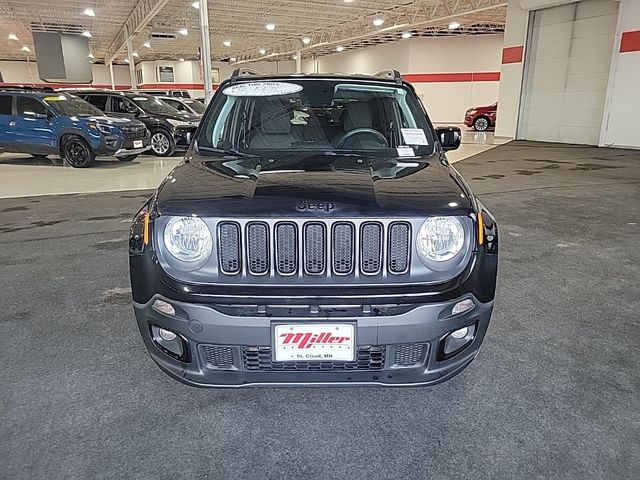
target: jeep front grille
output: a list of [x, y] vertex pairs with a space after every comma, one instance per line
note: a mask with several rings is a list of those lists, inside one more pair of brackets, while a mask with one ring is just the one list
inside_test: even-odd
[[350, 277], [385, 275], [398, 276], [408, 272], [411, 259], [411, 224], [403, 221], [384, 224], [378, 221], [308, 221], [265, 222], [251, 221], [242, 224], [229, 221], [218, 222], [218, 249], [220, 271], [225, 275], [236, 275], [242, 272], [250, 277], [267, 276]]
[[287, 362], [277, 362], [272, 359], [272, 350], [270, 346], [244, 346], [242, 350], [244, 369], [252, 371], [342, 371], [365, 370], [381, 370], [384, 368], [386, 347], [383, 345], [379, 346], [358, 346], [355, 361], [309, 361]]

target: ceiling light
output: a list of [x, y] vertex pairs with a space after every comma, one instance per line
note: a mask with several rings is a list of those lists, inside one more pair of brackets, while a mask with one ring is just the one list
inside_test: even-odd
[[383, 25], [385, 21], [384, 18], [381, 17], [377, 17], [373, 19], [373, 22], [372, 22], [374, 26], [378, 27]]
[[228, 60], [230, 60], [230, 62], [236, 62], [237, 58], [236, 60], [236, 57], [232, 57]]
[[267, 53], [266, 49], [262, 48], [261, 49], [260, 47], [259, 52], [261, 55], [265, 55]]
[[188, 30], [187, 28], [183, 28], [179, 30], [179, 32], [180, 34], [185, 36], [188, 35]]
[[353, 3], [354, 0], [343, 0], [344, 3]]
[[95, 58], [93, 54], [91, 52], [88, 56], [88, 58], [93, 59]]
[[91, 32], [87, 30], [82, 33], [82, 36], [89, 38], [93, 37], [92, 36]]
[[409, 32], [403, 32], [402, 34], [402, 38], [405, 39], [409, 38], [413, 35]]
[[452, 21], [448, 26], [448, 29], [452, 30], [457, 29], [462, 25], [458, 22], [456, 21]]
[[146, 41], [148, 42], [143, 43], [143, 47], [147, 48], [151, 48], [151, 46], [150, 42]]
[[306, 45], [310, 44], [312, 40], [310, 37], [307, 36], [302, 38], [302, 42]]
[[9, 40], [13, 40], [17, 41], [18, 39], [18, 37], [14, 34], [9, 34], [8, 37]]
[[126, 59], [123, 59], [124, 64], [125, 63], [129, 63], [129, 59], [128, 58], [124, 58]]
[[181, 62], [184, 62], [186, 60], [183, 58], [179, 58], [180, 63]]
[[336, 47], [336, 51], [340, 52], [344, 51], [345, 47], [341, 46], [337, 46], [339, 47]]
[[31, 52], [31, 49], [27, 46], [23, 46], [21, 49], [21, 51], [30, 52]]
[[200, 8], [200, 4], [199, 1], [194, 1], [191, 5], [193, 8], [198, 9]]
[[224, 46], [229, 47], [231, 46], [231, 42], [230, 40], [226, 40], [224, 41], [223, 42]]
[[298, 58], [298, 56], [297, 55], [293, 55], [292, 58], [293, 60], [297, 60]]
[[83, 14], [87, 16], [94, 17], [96, 16], [95, 12], [93, 8], [86, 8], [83, 12]]
[[137, 52], [133, 52], [132, 55], [132, 56], [137, 58], [138, 56], [139, 58], [139, 54]]
[[273, 23], [267, 23], [265, 26], [265, 28], [269, 31], [274, 31], [276, 27], [277, 26]]

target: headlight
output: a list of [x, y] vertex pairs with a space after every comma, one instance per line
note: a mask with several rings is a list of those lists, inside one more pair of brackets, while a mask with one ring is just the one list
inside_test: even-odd
[[188, 126], [191, 124], [188, 122], [179, 120], [171, 119], [170, 118], [166, 120], [173, 126], [175, 127], [178, 126]]
[[204, 221], [196, 217], [172, 217], [164, 228], [164, 242], [166, 247], [170, 254], [180, 261], [189, 262], [205, 261], [211, 253], [212, 247], [212, 238], [211, 233]]
[[111, 126], [99, 123], [97, 123], [96, 126], [98, 130], [102, 133], [106, 134], [110, 134], [113, 133], [113, 129]]
[[449, 260], [456, 256], [462, 250], [465, 239], [465, 232], [462, 224], [459, 219], [452, 217], [431, 217], [426, 220], [419, 229], [417, 236], [417, 250], [422, 260], [441, 262]]

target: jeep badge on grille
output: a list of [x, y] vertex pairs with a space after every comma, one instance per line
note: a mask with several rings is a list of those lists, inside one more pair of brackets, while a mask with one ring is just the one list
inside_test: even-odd
[[332, 212], [335, 208], [335, 204], [328, 202], [309, 202], [304, 200], [298, 204], [296, 208], [297, 210], [302, 212], [313, 211], [323, 211], [327, 213]]

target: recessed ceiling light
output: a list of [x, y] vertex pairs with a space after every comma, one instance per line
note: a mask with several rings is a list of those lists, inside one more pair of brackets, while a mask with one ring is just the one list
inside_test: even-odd
[[95, 58], [93, 54], [91, 52], [88, 56], [88, 58], [93, 59]]
[[82, 33], [82, 36], [89, 38], [93, 37], [92, 36], [91, 32], [87, 30]]
[[139, 54], [137, 52], [133, 52], [132, 55], [132, 56], [137, 58], [138, 56], [139, 58]]
[[231, 41], [229, 40], [225, 40], [224, 42], [223, 40], [223, 45], [227, 47], [230, 47], [231, 45]]
[[180, 63], [181, 62], [184, 62], [186, 60], [183, 58], [179, 58]]
[[378, 27], [383, 25], [385, 21], [384, 18], [380, 17], [377, 17], [373, 19], [373, 25]]
[[21, 51], [30, 52], [31, 52], [31, 49], [27, 46], [23, 46], [21, 49]]
[[292, 58], [293, 60], [297, 60], [298, 58], [298, 56], [297, 55], [293, 55]]
[[267, 53], [266, 49], [262, 48], [261, 49], [260, 47], [259, 52], [261, 55], [265, 55]]
[[265, 26], [265, 28], [269, 31], [274, 31], [276, 29], [276, 25], [273, 23], [267, 23]]
[[151, 46], [150, 42], [146, 41], [148, 42], [143, 43], [143, 47], [147, 48], [151, 48]]
[[354, 0], [343, 0], [344, 3], [353, 3]]
[[199, 1], [194, 1], [191, 5], [193, 8], [198, 9], [200, 8], [200, 4]]
[[306, 45], [309, 45], [311, 43], [312, 39], [310, 37], [306, 36], [302, 38], [302, 42]]
[[18, 37], [14, 34], [9, 34], [8, 37], [9, 40], [13, 40], [17, 41], [18, 39]]
[[83, 12], [83, 14], [87, 16], [94, 17], [96, 16], [95, 12], [93, 8], [86, 8]]
[[409, 38], [413, 35], [409, 32], [403, 32], [402, 34], [402, 38], [405, 39]]
[[448, 29], [452, 30], [454, 29], [458, 29], [461, 25], [459, 22], [455, 21], [453, 21], [448, 25]]
[[124, 58], [126, 59], [123, 59], [124, 64], [125, 63], [129, 63], [129, 59], [128, 58]]
[[180, 34], [185, 36], [188, 35], [188, 30], [187, 28], [183, 28], [179, 30], [179, 32]]
[[336, 47], [336, 51], [340, 52], [344, 51], [345, 47], [341, 46], [337, 46], [339, 47]]
[[229, 60], [232, 62], [236, 62], [237, 58], [236, 60], [236, 57], [231, 57]]

